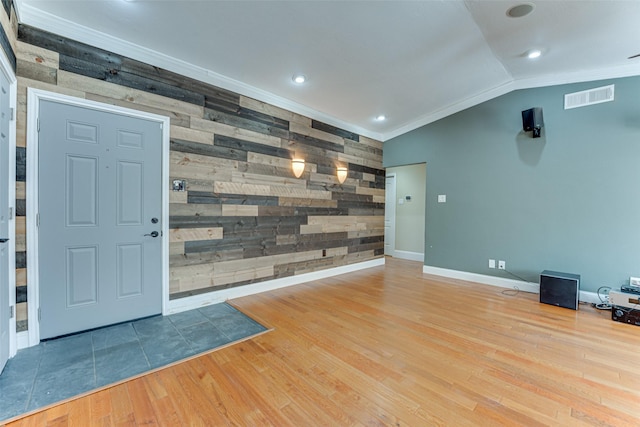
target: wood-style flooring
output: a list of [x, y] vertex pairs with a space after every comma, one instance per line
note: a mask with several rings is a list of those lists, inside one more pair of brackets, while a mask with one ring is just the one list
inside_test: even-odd
[[536, 294], [505, 292], [499, 288], [423, 275], [421, 263], [387, 258], [387, 265], [232, 301], [236, 307], [273, 330], [249, 340], [47, 409], [14, 422], [8, 426], [99, 426], [144, 425], [181, 426], [537, 426], [640, 426], [640, 327], [611, 321], [609, 311], [598, 311], [585, 304], [577, 311], [540, 304]]

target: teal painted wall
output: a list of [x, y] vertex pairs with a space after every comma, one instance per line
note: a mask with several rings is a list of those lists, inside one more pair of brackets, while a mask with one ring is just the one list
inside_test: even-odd
[[[387, 167], [427, 162], [425, 265], [515, 279], [507, 273], [488, 268], [488, 258], [506, 260], [507, 270], [536, 283], [541, 271], [545, 269], [582, 274], [582, 290], [596, 291], [599, 286], [617, 286], [628, 281], [629, 275], [640, 276], [640, 77], [627, 78], [516, 91], [455, 114], [385, 142], [383, 164]], [[564, 111], [564, 94], [607, 85], [615, 83], [615, 101]], [[541, 138], [535, 139], [522, 131], [521, 110], [542, 106], [545, 124]], [[447, 204], [437, 204], [437, 194], [447, 194]]]

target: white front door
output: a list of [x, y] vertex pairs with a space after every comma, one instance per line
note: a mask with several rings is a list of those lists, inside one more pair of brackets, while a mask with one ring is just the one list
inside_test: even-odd
[[385, 204], [384, 249], [385, 255], [391, 256], [395, 256], [395, 234], [396, 198], [396, 174], [391, 174], [386, 176], [385, 191]]
[[9, 237], [9, 223], [10, 219], [8, 182], [11, 182], [9, 173], [10, 169], [10, 122], [11, 118], [9, 81], [2, 70], [0, 70], [0, 373], [4, 367], [9, 356], [10, 340], [9, 326], [10, 322], [9, 269], [13, 268], [9, 262]]
[[47, 338], [162, 313], [162, 125], [156, 121], [49, 100], [41, 100], [39, 108], [38, 154], [39, 194], [39, 240], [40, 338]]

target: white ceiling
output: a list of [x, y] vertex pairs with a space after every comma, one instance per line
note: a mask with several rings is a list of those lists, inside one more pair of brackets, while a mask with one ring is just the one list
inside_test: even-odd
[[[367, 136], [385, 140], [514, 89], [640, 74], [640, 59], [627, 59], [640, 52], [640, 1], [523, 0], [351, 1], [61, 0], [15, 0], [21, 22], [209, 82]], [[527, 2], [536, 6], [530, 15], [520, 18], [507, 17], [506, 12], [511, 6]], [[534, 62], [523, 55], [531, 48], [543, 49], [543, 56]], [[306, 74], [308, 82], [301, 86], [291, 82], [294, 72]], [[383, 113], [388, 119], [381, 123], [373, 119]]]

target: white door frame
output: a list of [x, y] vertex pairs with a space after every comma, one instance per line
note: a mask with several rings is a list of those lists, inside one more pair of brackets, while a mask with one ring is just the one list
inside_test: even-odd
[[[393, 238], [390, 247], [390, 253], [387, 254], [385, 250], [385, 255], [395, 256], [395, 243], [396, 229], [395, 231], [396, 223], [396, 197], [397, 175], [395, 172], [385, 175], [385, 223], [390, 217], [389, 213], [393, 212], [392, 222], [389, 228], [392, 228]], [[386, 184], [387, 178], [393, 178], [393, 188], [389, 189]], [[388, 195], [392, 195], [391, 204], [389, 204], [389, 199]]]
[[28, 315], [29, 323], [28, 334], [29, 338], [28, 346], [37, 345], [40, 341], [40, 332], [38, 314], [40, 305], [39, 296], [39, 243], [37, 227], [37, 215], [39, 211], [38, 200], [38, 175], [39, 169], [38, 120], [41, 99], [111, 113], [123, 114], [132, 117], [158, 122], [162, 124], [162, 190], [161, 198], [162, 208], [162, 227], [161, 231], [162, 241], [162, 314], [167, 314], [169, 302], [169, 160], [170, 134], [170, 118], [145, 112], [41, 90], [28, 87], [27, 98], [27, 150], [26, 205], [27, 259], [27, 282]]
[[17, 351], [16, 317], [17, 319], [16, 306], [15, 258], [15, 215], [16, 163], [16, 130], [17, 80], [14, 72], [4, 53], [0, 55], [0, 72], [4, 73], [10, 84], [9, 92], [12, 115], [10, 123], [9, 148], [9, 178], [7, 183], [8, 187], [8, 205], [12, 213], [9, 219], [9, 229], [8, 256], [9, 268], [7, 272], [8, 276], [9, 290], [9, 304], [13, 309], [13, 315], [9, 320], [9, 357], [13, 357]]

